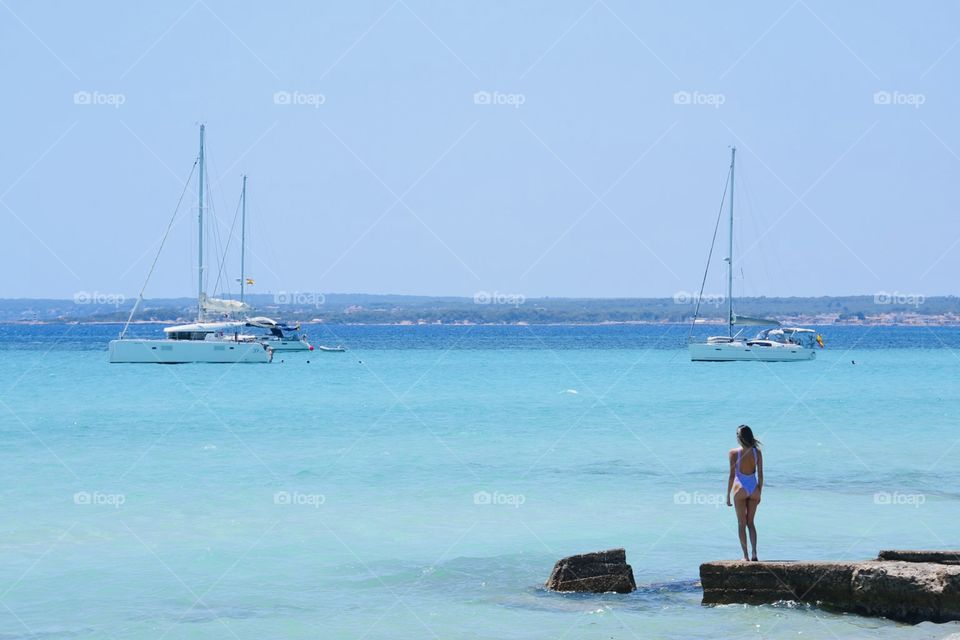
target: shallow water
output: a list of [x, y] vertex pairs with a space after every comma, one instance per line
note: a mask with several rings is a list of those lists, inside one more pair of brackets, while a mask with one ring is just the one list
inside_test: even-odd
[[[960, 625], [905, 625], [791, 605], [702, 607], [696, 580], [700, 561], [738, 556], [734, 515], [721, 502], [735, 425], [748, 422], [764, 442], [767, 484], [758, 516], [762, 558], [869, 559], [881, 548], [955, 548], [960, 493], [957, 328], [825, 328], [829, 347], [810, 363], [689, 363], [683, 350], [687, 326], [549, 327], [337, 327], [312, 330], [319, 344], [347, 344], [349, 352], [288, 355], [270, 365], [108, 365], [104, 348], [116, 326], [0, 326], [0, 446], [3, 453], [0, 638], [264, 638], [691, 638], [742, 637], [943, 638], [960, 631]], [[623, 545], [642, 588], [628, 596], [553, 595], [540, 588], [557, 557]]]

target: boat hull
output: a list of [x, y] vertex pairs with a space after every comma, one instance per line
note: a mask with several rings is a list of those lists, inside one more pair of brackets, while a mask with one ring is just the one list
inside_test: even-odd
[[279, 340], [266, 340], [262, 343], [276, 352], [286, 352], [311, 351], [312, 349], [310, 344], [301, 340], [291, 340], [283, 339]]
[[748, 345], [742, 342], [732, 343], [696, 343], [688, 345], [691, 360], [703, 362], [749, 361], [772, 362], [806, 361], [813, 360], [817, 353], [812, 349], [796, 345], [768, 346]]
[[172, 364], [197, 363], [269, 363], [272, 359], [272, 352], [259, 343], [176, 340], [123, 339], [111, 341], [109, 345], [109, 362], [114, 363], [149, 363]]

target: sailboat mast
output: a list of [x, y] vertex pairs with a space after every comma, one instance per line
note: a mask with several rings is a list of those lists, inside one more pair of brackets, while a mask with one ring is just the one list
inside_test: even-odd
[[735, 159], [736, 147], [733, 147], [731, 151], [730, 180], [729, 224], [728, 255], [727, 259], [728, 265], [728, 284], [727, 291], [728, 313], [728, 336], [733, 337], [733, 272], [734, 274], [733, 255], [734, 221], [734, 185]]
[[198, 201], [198, 276], [198, 322], [203, 320], [204, 275], [203, 256], [203, 247], [204, 225], [203, 215], [204, 211], [204, 179], [205, 175], [204, 162], [204, 143], [205, 125], [201, 124], [200, 129], [200, 146], [198, 164], [199, 164]]
[[240, 303], [244, 302], [245, 274], [245, 229], [246, 207], [246, 196], [247, 176], [244, 174], [242, 178], [242, 190], [241, 199], [242, 203], [241, 222], [241, 245], [240, 268]]

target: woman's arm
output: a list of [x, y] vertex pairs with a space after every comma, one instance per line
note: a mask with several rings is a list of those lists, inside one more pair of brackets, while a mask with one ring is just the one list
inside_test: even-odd
[[729, 471], [726, 495], [726, 502], [727, 506], [732, 506], [730, 495], [732, 490], [735, 476], [735, 460], [734, 453], [731, 451], [728, 456], [729, 467]]
[[763, 458], [759, 448], [755, 451], [757, 451], [757, 468], [758, 480], [757, 491], [761, 491], [764, 483], [763, 464]]

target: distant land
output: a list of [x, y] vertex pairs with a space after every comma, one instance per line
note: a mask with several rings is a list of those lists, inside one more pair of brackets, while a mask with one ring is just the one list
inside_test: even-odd
[[[275, 294], [258, 294], [246, 296], [256, 315], [264, 315], [290, 322], [318, 322], [332, 324], [592, 324], [615, 323], [675, 323], [692, 321], [697, 301], [692, 293], [679, 293], [671, 298], [526, 298], [520, 295], [481, 291], [472, 298], [393, 295], [282, 292]], [[893, 292], [873, 295], [826, 297], [758, 297], [737, 299], [735, 311], [740, 315], [771, 317], [786, 323], [806, 325], [851, 324], [960, 325], [960, 296], [926, 296]], [[0, 299], [0, 323], [123, 322], [127, 318], [135, 300], [120, 295], [80, 292], [72, 299]], [[191, 322], [195, 317], [196, 300], [189, 298], [145, 299], [134, 318], [135, 322]], [[701, 301], [700, 316], [704, 322], [725, 322], [726, 302], [715, 296]]]

